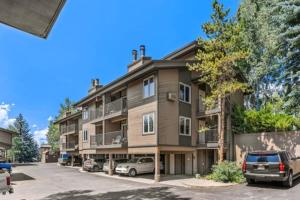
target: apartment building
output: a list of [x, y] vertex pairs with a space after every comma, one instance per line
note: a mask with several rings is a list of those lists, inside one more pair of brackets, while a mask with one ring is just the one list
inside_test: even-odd
[[[104, 86], [99, 84], [99, 79], [93, 80], [87, 96], [78, 101], [75, 106], [82, 110], [82, 130], [78, 137], [79, 153], [84, 159], [94, 157], [106, 157], [110, 159], [116, 157], [150, 155], [155, 157], [156, 168], [154, 177], [156, 181], [160, 181], [160, 164], [164, 163], [164, 174], [203, 174], [208, 173], [211, 167], [217, 160], [218, 139], [219, 125], [218, 127], [219, 106], [218, 101], [213, 109], [205, 107], [203, 99], [209, 92], [207, 85], [198, 81], [199, 74], [188, 70], [186, 66], [187, 62], [194, 62], [198, 46], [197, 41], [193, 42], [173, 52], [159, 60], [154, 60], [146, 55], [145, 45], [140, 46], [139, 59], [137, 50], [132, 50], [133, 62], [128, 67], [128, 72], [123, 76]], [[226, 153], [225, 158], [233, 159], [230, 114], [232, 103], [243, 104], [243, 94], [235, 94], [228, 98], [226, 102], [226, 136], [225, 143]], [[209, 129], [202, 129], [209, 126]]]
[[81, 157], [79, 153], [79, 136], [82, 132], [82, 116], [80, 111], [78, 111], [73, 113], [69, 112], [66, 112], [64, 116], [56, 121], [55, 120], [55, 124], [59, 124], [60, 140], [60, 153], [63, 154], [68, 154], [71, 158], [71, 163], [69, 164], [73, 165], [75, 160], [81, 159]]
[[0, 161], [2, 161], [6, 160], [7, 156], [7, 150], [11, 148], [12, 144], [12, 139], [17, 133], [14, 132], [7, 129], [1, 128], [0, 129]]

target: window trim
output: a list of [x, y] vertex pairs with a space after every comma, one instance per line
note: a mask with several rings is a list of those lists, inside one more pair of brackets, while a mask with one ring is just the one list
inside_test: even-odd
[[[83, 133], [82, 141], [84, 142], [88, 142], [88, 130], [86, 129], [85, 130], [84, 129], [82, 133]], [[86, 136], [86, 138], [84, 137]], [[86, 135], [85, 134], [86, 132]]]
[[[191, 93], [192, 93], [191, 89], [191, 85], [185, 84], [186, 83], [179, 82], [179, 95], [177, 96], [179, 96], [178, 100], [181, 102], [182, 102], [186, 103], [191, 104], [191, 95], [192, 97]], [[185, 88], [188, 87], [189, 89], [189, 101], [188, 102], [184, 100], [180, 99], [180, 85], [183, 85], [184, 86], [184, 98], [185, 96], [185, 91], [186, 89]]]
[[[179, 135], [184, 136], [191, 136], [191, 132], [192, 128], [191, 123], [192, 125], [192, 121], [190, 117], [180, 116], [179, 117]], [[181, 119], [184, 119], [184, 134], [183, 132], [182, 134], [180, 128], [181, 124], [180, 123]], [[188, 118], [189, 122], [189, 132], [187, 135], [185, 132], [186, 132], [186, 122]]]
[[[89, 118], [89, 112], [88, 107], [84, 107], [86, 108], [83, 108], [82, 119], [84, 120], [88, 120]], [[86, 115], [86, 119], [85, 117]]]
[[[155, 96], [156, 92], [156, 84], [155, 80], [154, 75], [152, 75], [144, 79], [143, 80], [143, 88], [142, 86], [143, 92], [143, 99], [145, 99]], [[144, 89], [145, 85], [144, 87], [145, 80], [146, 82], [147, 80], [149, 85], [149, 80], [152, 78], [153, 78], [154, 90], [154, 91], [153, 95], [145, 96], [145, 91]], [[149, 91], [150, 90], [150, 86], [147, 87], [149, 87]], [[149, 92], [150, 95], [150, 91]]]
[[[151, 135], [155, 134], [155, 112], [151, 112], [143, 114], [142, 121], [142, 126], [143, 130], [142, 135]], [[151, 116], [149, 115], [153, 115], [153, 131], [149, 132], [145, 132], [144, 128], [146, 127], [144, 127], [145, 123], [144, 125], [145, 116]], [[149, 129], [149, 120], [148, 122], [148, 131]]]

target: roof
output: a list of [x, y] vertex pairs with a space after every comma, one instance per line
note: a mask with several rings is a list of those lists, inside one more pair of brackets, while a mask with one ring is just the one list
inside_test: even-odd
[[59, 119], [54, 122], [54, 124], [57, 124], [71, 119], [74, 118], [80, 117], [82, 113], [81, 111], [77, 111], [77, 112], [71, 114], [65, 117]]
[[18, 29], [34, 35], [43, 38], [47, 38], [56, 20], [66, 1], [67, 0], [0, 0], [0, 22], [2, 23]]
[[[183, 47], [178, 49], [171, 53], [166, 56], [160, 60], [150, 60], [146, 62], [141, 66], [131, 71], [115, 80], [108, 84], [100, 88], [96, 91], [95, 92], [88, 95], [80, 100], [73, 105], [76, 106], [80, 106], [85, 103], [86, 103], [91, 99], [106, 92], [115, 85], [119, 83], [124, 83], [126, 79], [129, 80], [137, 77], [157, 69], [162, 68], [168, 68], [185, 67], [187, 62], [188, 61], [178, 60], [172, 60], [182, 55], [184, 55], [190, 52], [196, 48], [197, 48], [197, 41], [192, 41]], [[189, 62], [193, 62], [195, 61], [191, 61]]]
[[0, 131], [14, 135], [19, 134], [17, 132], [7, 129], [3, 128], [0, 127]]

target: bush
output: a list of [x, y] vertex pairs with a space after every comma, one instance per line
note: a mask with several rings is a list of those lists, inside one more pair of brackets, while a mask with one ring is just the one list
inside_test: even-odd
[[224, 182], [224, 183], [228, 182], [241, 183], [245, 181], [241, 168], [234, 162], [231, 162], [225, 161], [220, 164], [216, 165], [213, 165], [211, 174], [207, 176], [207, 179], [212, 180], [219, 182]]
[[246, 110], [241, 107], [237, 106], [234, 107], [232, 117], [233, 133], [249, 133], [266, 132], [270, 132], [287, 131], [296, 130], [300, 128], [300, 119], [291, 115], [280, 112], [276, 110], [274, 105], [269, 104], [257, 111], [253, 109]]

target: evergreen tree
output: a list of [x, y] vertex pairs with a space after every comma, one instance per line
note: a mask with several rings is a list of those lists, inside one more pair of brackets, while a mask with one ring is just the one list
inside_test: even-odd
[[300, 116], [300, 0], [276, 0], [274, 4], [273, 13], [276, 13], [272, 18], [275, 23], [277, 22], [277, 33], [279, 44], [279, 49], [282, 56], [283, 64], [282, 62], [283, 69], [282, 78], [285, 88], [285, 107], [288, 112], [292, 114]]
[[20, 162], [24, 162], [33, 161], [33, 159], [38, 157], [38, 146], [33, 137], [33, 136], [30, 131], [28, 123], [27, 123], [22, 114], [19, 114], [16, 119], [16, 120], [13, 125], [12, 124], [9, 128], [17, 133], [17, 135], [13, 140], [13, 145], [12, 149], [15, 159], [19, 161]]
[[219, 100], [221, 111], [219, 116], [220, 120], [219, 127], [220, 125], [219, 142], [219, 162], [223, 162], [224, 146], [225, 116], [225, 100], [227, 96], [238, 91], [246, 91], [249, 86], [238, 78], [240, 69], [239, 68], [240, 64], [247, 58], [247, 50], [240, 46], [241, 42], [241, 34], [240, 36], [241, 27], [235, 20], [228, 17], [229, 10], [224, 10], [223, 5], [216, 0], [214, 0], [212, 5], [213, 9], [213, 13], [211, 16], [211, 21], [204, 24], [202, 28], [207, 37], [207, 38], [198, 38], [199, 48], [196, 58], [198, 62], [193, 64], [187, 64], [190, 70], [199, 72], [201, 73], [199, 81], [208, 84], [211, 90], [211, 94], [206, 97], [205, 101], [207, 105], [212, 106], [215, 102]]

